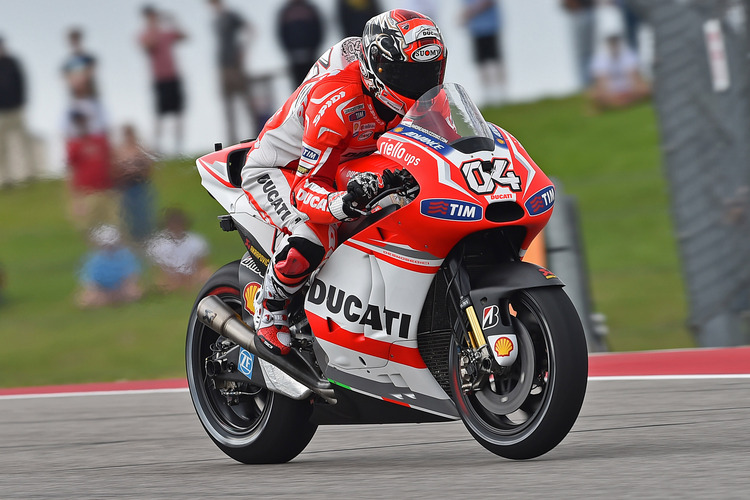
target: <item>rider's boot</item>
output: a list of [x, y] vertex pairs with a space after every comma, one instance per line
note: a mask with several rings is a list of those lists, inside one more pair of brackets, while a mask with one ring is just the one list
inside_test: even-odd
[[285, 355], [290, 352], [291, 336], [288, 320], [287, 307], [292, 296], [301, 289], [309, 276], [309, 272], [303, 275], [292, 272], [303, 266], [299, 265], [303, 263], [306, 271], [309, 267], [306, 260], [292, 247], [282, 261], [274, 262], [268, 267], [261, 290], [256, 294], [254, 320], [257, 335], [265, 347], [275, 354]]

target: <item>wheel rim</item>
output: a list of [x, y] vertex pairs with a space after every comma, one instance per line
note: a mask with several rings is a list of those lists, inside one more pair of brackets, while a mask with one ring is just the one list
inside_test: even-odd
[[[555, 370], [553, 346], [548, 325], [540, 308], [528, 294], [520, 293], [510, 301], [516, 314], [512, 321], [519, 347], [519, 357], [507, 373], [500, 375], [494, 373], [480, 390], [468, 394], [459, 390], [463, 408], [468, 412], [470, 425], [485, 435], [494, 436], [506, 444], [516, 438], [520, 439], [537, 425], [548, 408], [552, 392]], [[458, 369], [457, 363], [453, 370]]]
[[[192, 348], [188, 361], [189, 384], [191, 395], [194, 399], [197, 412], [205, 427], [214, 438], [229, 446], [242, 446], [253, 440], [257, 430], [261, 428], [269, 413], [274, 397], [272, 391], [247, 384], [251, 396], [242, 396], [238, 405], [229, 405], [225, 396], [217, 389], [213, 387], [205, 367], [205, 359], [213, 353], [211, 346], [217, 341], [219, 335], [193, 317], [190, 324], [193, 329]], [[215, 288], [205, 295], [216, 295], [236, 312], [241, 313], [242, 303], [237, 289], [224, 286]]]

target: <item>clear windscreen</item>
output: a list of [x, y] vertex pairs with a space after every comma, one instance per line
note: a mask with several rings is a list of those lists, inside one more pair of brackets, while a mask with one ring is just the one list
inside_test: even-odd
[[420, 97], [403, 118], [401, 124], [426, 134], [433, 138], [450, 145], [463, 138], [482, 137], [493, 140], [492, 132], [479, 111], [468, 95], [464, 88], [454, 83], [448, 83], [435, 87]]

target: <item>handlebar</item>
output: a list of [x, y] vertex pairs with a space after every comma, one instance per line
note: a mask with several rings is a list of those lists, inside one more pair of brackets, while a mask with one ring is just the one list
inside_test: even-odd
[[[369, 212], [383, 199], [392, 194], [400, 194], [407, 197], [410, 197], [418, 192], [419, 187], [413, 176], [405, 169], [397, 169], [392, 172], [385, 170], [391, 175], [382, 175], [384, 186], [362, 209], [363, 215]], [[344, 202], [350, 204], [355, 201], [352, 193], [347, 192], [342, 198]]]

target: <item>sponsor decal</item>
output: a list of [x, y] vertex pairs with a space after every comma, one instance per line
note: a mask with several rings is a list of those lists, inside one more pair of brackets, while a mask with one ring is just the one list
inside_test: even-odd
[[483, 313], [482, 329], [489, 329], [495, 327], [499, 322], [500, 316], [499, 312], [499, 308], [497, 305], [493, 305], [484, 308]]
[[365, 105], [361, 103], [361, 104], [356, 105], [348, 108], [345, 108], [342, 113], [347, 115], [361, 110], [364, 110]]
[[250, 244], [248, 248], [249, 251], [262, 265], [267, 267], [270, 261], [271, 260], [267, 257], [260, 251], [251, 244]]
[[516, 195], [512, 193], [494, 193], [488, 196], [485, 196], [485, 198], [488, 202], [492, 202], [506, 200], [515, 201]]
[[379, 145], [381, 154], [400, 160], [403, 160], [406, 165], [418, 165], [422, 159], [415, 155], [408, 153], [402, 143], [398, 142], [384, 141]]
[[359, 141], [363, 141], [368, 139], [373, 136], [373, 131], [368, 131], [361, 133], [358, 138]]
[[255, 356], [243, 348], [240, 348], [239, 358], [238, 365], [238, 370], [249, 379], [252, 377]]
[[538, 270], [546, 279], [550, 279], [557, 278], [555, 274], [548, 270], [544, 268], [538, 268]]
[[309, 146], [304, 146], [304, 148], [301, 156], [307, 160], [313, 163], [317, 162], [320, 156], [321, 151], [317, 149], [313, 148]]
[[257, 183], [262, 185], [262, 189], [266, 196], [267, 203], [271, 206], [282, 221], [285, 221], [293, 214], [284, 201], [274, 183], [268, 174], [264, 174], [257, 178]]
[[506, 141], [503, 137], [499, 131], [495, 126], [490, 126], [491, 129], [495, 138], [496, 143], [502, 147], [503, 148], [508, 149], [508, 146]]
[[425, 46], [418, 49], [412, 53], [412, 59], [418, 62], [429, 62], [434, 60], [438, 58], [442, 55], [442, 47], [436, 44], [432, 44]]
[[303, 188], [299, 188], [295, 198], [298, 206], [301, 204], [306, 205], [314, 209], [327, 210], [327, 204], [328, 202], [326, 194], [318, 194], [308, 191]]
[[374, 123], [364, 123], [366, 124], [362, 124], [360, 128], [363, 131], [369, 130], [373, 130], [376, 128], [376, 124]]
[[393, 131], [399, 133], [403, 131], [404, 129], [404, 127], [400, 126], [393, 128]]
[[384, 331], [389, 335], [396, 335], [400, 338], [408, 338], [411, 315], [397, 311], [388, 309], [382, 306], [371, 304], [366, 304], [357, 296], [348, 294], [344, 291], [332, 285], [327, 285], [322, 281], [316, 278], [311, 285], [306, 299], [311, 303], [317, 305], [322, 305], [333, 315], [341, 314], [348, 322], [369, 325], [373, 330]]
[[553, 207], [555, 198], [554, 186], [550, 185], [537, 192], [526, 201], [524, 205], [527, 211], [530, 216], [537, 216], [546, 212]]
[[353, 113], [349, 114], [348, 119], [351, 123], [352, 122], [360, 120], [366, 116], [366, 112], [364, 110], [360, 110]]
[[445, 145], [417, 132], [410, 130], [402, 132], [402, 135], [412, 138], [422, 143], [427, 145], [432, 148], [437, 150], [441, 150], [445, 148]]
[[418, 40], [426, 38], [439, 38], [439, 31], [434, 25], [426, 24], [420, 25], [410, 29], [409, 23], [405, 25], [407, 32], [404, 27], [400, 26], [402, 32], [406, 43], [408, 45]]
[[447, 199], [428, 199], [421, 201], [420, 208], [420, 213], [428, 217], [447, 220], [458, 221], [477, 221], [482, 219], [483, 215], [483, 209], [480, 205], [464, 201]]
[[495, 353], [498, 357], [508, 357], [515, 348], [514, 343], [509, 337], [505, 336], [501, 336], [494, 342], [493, 349]]
[[244, 305], [245, 309], [251, 314], [255, 314], [254, 303], [254, 299], [256, 294], [261, 288], [261, 284], [254, 282], [249, 282], [245, 287], [243, 291]]
[[313, 125], [317, 125], [320, 120], [327, 109], [328, 109], [335, 103], [346, 95], [345, 91], [342, 91], [334, 95], [327, 100], [321, 107], [313, 120]]

